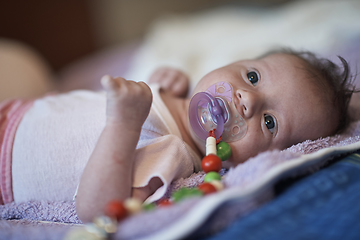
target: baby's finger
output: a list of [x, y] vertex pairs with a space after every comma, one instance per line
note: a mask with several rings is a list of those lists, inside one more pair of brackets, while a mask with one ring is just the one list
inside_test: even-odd
[[162, 68], [157, 70], [150, 76], [150, 77], [148, 81], [150, 83], [159, 83], [162, 78], [163, 80], [163, 78], [165, 75], [166, 71]]
[[188, 83], [188, 79], [187, 77], [183, 75], [179, 75], [176, 79], [174, 83], [171, 88], [172, 92], [177, 96], [182, 97], [186, 97], [186, 96], [188, 92], [189, 85]]
[[145, 95], [143, 96], [148, 95], [152, 96], [151, 90], [149, 86], [144, 82], [140, 81], [136, 83], [140, 86], [141, 86], [141, 88], [145, 90]]
[[106, 75], [102, 77], [101, 82], [102, 85], [105, 90], [112, 90], [119, 87], [119, 85], [118, 81], [117, 81], [109, 75]]
[[178, 72], [173, 70], [169, 71], [166, 71], [161, 82], [161, 87], [163, 87], [165, 89], [170, 90], [175, 83], [176, 83], [178, 76]]

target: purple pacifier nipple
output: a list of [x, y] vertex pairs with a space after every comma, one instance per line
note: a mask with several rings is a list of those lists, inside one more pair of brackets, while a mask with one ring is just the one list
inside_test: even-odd
[[205, 92], [196, 93], [191, 99], [189, 109], [189, 118], [191, 126], [196, 135], [205, 141], [208, 136], [209, 132], [215, 129], [215, 135], [217, 139], [222, 135], [222, 140], [227, 142], [239, 140], [246, 134], [247, 127], [245, 121], [237, 111], [235, 106], [232, 100], [233, 96], [233, 88], [228, 82], [220, 82], [210, 86]]
[[[209, 130], [205, 129], [204, 125], [206, 126], [207, 121], [205, 117], [200, 120], [198, 112], [202, 111], [201, 115], [204, 113], [203, 109], [207, 107], [207, 106], [215, 125], [216, 123], [215, 137], [218, 138], [222, 135], [224, 123], [223, 110], [217, 100], [207, 92], [200, 92], [195, 94], [191, 100], [189, 108], [189, 117], [191, 126], [198, 137], [204, 140], [208, 137], [209, 131], [215, 129], [214, 125], [210, 122]], [[203, 106], [200, 109], [199, 106]]]

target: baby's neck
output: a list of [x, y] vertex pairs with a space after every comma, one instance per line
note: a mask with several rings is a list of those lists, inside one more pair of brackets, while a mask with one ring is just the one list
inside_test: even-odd
[[191, 99], [185, 98], [178, 98], [166, 92], [162, 91], [160, 93], [162, 99], [169, 110], [177, 125], [179, 129], [183, 139], [199, 156], [202, 156], [201, 152], [197, 146], [191, 135], [189, 128], [188, 119], [188, 108], [190, 100]]

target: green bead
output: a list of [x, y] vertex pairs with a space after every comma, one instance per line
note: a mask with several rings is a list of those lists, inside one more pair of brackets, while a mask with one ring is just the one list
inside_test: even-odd
[[201, 191], [196, 188], [182, 188], [172, 194], [172, 197], [174, 202], [178, 202], [186, 198], [197, 196], [201, 196], [204, 194]]
[[143, 209], [146, 211], [150, 211], [155, 209], [156, 207], [157, 206], [153, 203], [151, 203], [143, 205]]
[[215, 172], [210, 172], [206, 174], [204, 178], [204, 182], [210, 182], [214, 180], [221, 180], [221, 177], [219, 173]]
[[186, 188], [182, 188], [176, 191], [172, 194], [173, 201], [176, 202], [180, 201], [182, 198], [183, 200], [183, 198], [185, 194], [185, 190], [184, 189]]
[[221, 143], [217, 144], [216, 149], [217, 147], [217, 156], [223, 161], [225, 161], [229, 159], [231, 155], [231, 147], [225, 142], [219, 142]]

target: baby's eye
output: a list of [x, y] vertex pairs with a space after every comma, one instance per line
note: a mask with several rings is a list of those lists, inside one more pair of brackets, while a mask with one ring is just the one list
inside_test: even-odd
[[273, 134], [276, 128], [276, 123], [273, 117], [269, 115], [265, 114], [264, 117], [266, 127], [267, 127], [272, 134]]
[[247, 74], [248, 80], [250, 81], [252, 85], [256, 86], [259, 80], [258, 74], [256, 72], [252, 71], [248, 73]]

